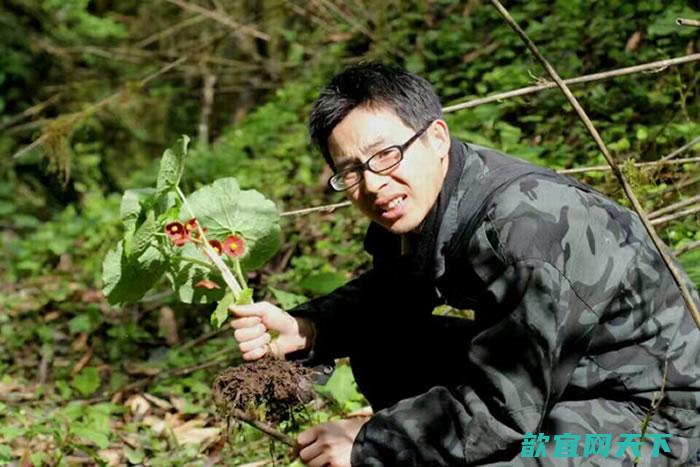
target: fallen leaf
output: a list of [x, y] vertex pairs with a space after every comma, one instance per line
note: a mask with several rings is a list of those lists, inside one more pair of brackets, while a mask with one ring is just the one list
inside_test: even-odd
[[165, 410], [169, 410], [173, 408], [172, 404], [166, 400], [157, 397], [147, 393], [143, 393], [143, 397], [158, 407]]
[[93, 354], [93, 351], [90, 347], [87, 352], [81, 358], [72, 369], [72, 374], [75, 375], [79, 373], [89, 362]]
[[158, 368], [149, 366], [141, 364], [130, 362], [124, 362], [124, 369], [127, 373], [131, 375], [150, 376], [154, 376], [160, 373], [162, 371]]
[[60, 317], [61, 313], [58, 311], [54, 310], [49, 312], [44, 315], [44, 321], [47, 322], [53, 321]]
[[115, 449], [104, 449], [98, 451], [98, 454], [103, 461], [107, 462], [107, 466], [115, 466], [120, 465], [122, 455], [120, 451]]
[[134, 394], [127, 399], [125, 406], [128, 407], [133, 416], [135, 421], [139, 421], [143, 419], [145, 415], [149, 413], [151, 406], [149, 402], [142, 395]]
[[637, 50], [641, 42], [643, 35], [641, 31], [637, 31], [631, 35], [628, 40], [625, 47], [625, 52], [633, 52]]
[[170, 401], [172, 405], [176, 410], [178, 412], [184, 412], [185, 407], [186, 405], [186, 401], [182, 398], [174, 396], [170, 396]]
[[176, 439], [179, 444], [209, 444], [217, 439], [221, 431], [221, 428], [215, 427], [203, 427], [205, 421], [196, 419], [195, 420], [191, 420], [173, 429], [173, 433]]
[[156, 436], [160, 436], [165, 429], [166, 428], [166, 424], [165, 420], [154, 416], [149, 415], [143, 418], [143, 423], [147, 426], [149, 426]]

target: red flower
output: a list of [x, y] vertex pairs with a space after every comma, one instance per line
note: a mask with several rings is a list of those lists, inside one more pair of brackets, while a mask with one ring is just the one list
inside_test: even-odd
[[204, 288], [210, 290], [216, 289], [220, 289], [221, 288], [217, 283], [212, 281], [208, 279], [204, 279], [200, 281], [193, 287], [200, 288]]
[[193, 231], [197, 230], [198, 222], [196, 218], [191, 218], [193, 219], [188, 220], [184, 225], [185, 230], [189, 233], [193, 232]]
[[[192, 218], [185, 223], [184, 226], [185, 229], [192, 239], [197, 240], [197, 241], [201, 239], [201, 236], [198, 222], [196, 218]], [[209, 230], [205, 227], [201, 227], [201, 230], [205, 233]]]
[[172, 242], [174, 244], [179, 247], [184, 245], [190, 238], [189, 234], [184, 225], [178, 221], [174, 221], [167, 224], [165, 228], [166, 233]]
[[225, 240], [223, 244], [223, 252], [231, 257], [241, 257], [245, 252], [245, 244], [242, 236], [230, 235]]
[[221, 242], [217, 240], [210, 240], [209, 243], [210, 245], [218, 255], [222, 255], [221, 254], [223, 250]]

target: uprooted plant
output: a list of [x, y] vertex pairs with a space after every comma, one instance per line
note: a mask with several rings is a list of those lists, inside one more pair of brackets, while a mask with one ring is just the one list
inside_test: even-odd
[[[274, 203], [255, 190], [241, 190], [235, 177], [222, 178], [200, 188], [187, 196], [179, 188], [190, 138], [183, 136], [174, 146], [164, 152], [155, 188], [132, 189], [125, 192], [121, 205], [121, 217], [125, 230], [123, 239], [106, 255], [103, 265], [104, 292], [111, 304], [133, 303], [139, 300], [165, 277], [180, 301], [189, 304], [219, 303], [211, 316], [212, 325], [219, 327], [226, 321], [230, 304], [252, 304], [252, 289], [247, 286], [246, 273], [260, 267], [276, 253], [280, 245], [279, 213]], [[306, 371], [286, 361], [274, 359], [264, 359], [255, 363], [230, 368], [219, 375], [214, 384], [214, 394], [217, 405], [227, 419], [232, 417], [252, 424], [277, 440], [285, 437], [255, 419], [254, 413], [266, 412], [260, 417], [278, 422], [287, 416], [299, 405], [309, 401], [313, 395], [313, 386]]]

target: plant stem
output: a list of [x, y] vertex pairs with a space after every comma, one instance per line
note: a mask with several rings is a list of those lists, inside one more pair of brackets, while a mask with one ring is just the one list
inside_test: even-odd
[[200, 265], [209, 269], [216, 269], [213, 265], [204, 261], [188, 256], [183, 256], [185, 255], [181, 256], [181, 259]]
[[[210, 245], [205, 233], [201, 226], [197, 222], [197, 228], [202, 240], [202, 248], [207, 257], [211, 260], [222, 275], [224, 280], [232, 292], [236, 301], [237, 301], [242, 291], [242, 288], [230, 270]], [[191, 216], [196, 219], [196, 217], [184, 194], [178, 186], [174, 187], [183, 204], [183, 207], [188, 210]]]

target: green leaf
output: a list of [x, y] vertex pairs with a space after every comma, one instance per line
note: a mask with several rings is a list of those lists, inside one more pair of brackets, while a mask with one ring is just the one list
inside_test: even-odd
[[148, 199], [152, 196], [155, 191], [153, 188], [145, 188], [141, 189], [134, 189], [126, 190], [122, 198], [120, 209], [120, 217], [127, 231], [135, 229], [144, 205], [148, 204]]
[[76, 389], [84, 396], [90, 395], [98, 389], [100, 385], [100, 380], [99, 371], [93, 367], [83, 368], [83, 370], [73, 378], [72, 385]]
[[303, 295], [291, 293], [289, 292], [271, 287], [269, 288], [275, 299], [283, 309], [288, 310], [308, 301], [308, 298]]
[[[185, 303], [208, 304], [221, 300], [225, 292], [225, 288], [211, 290], [194, 286], [203, 279], [209, 279], [213, 280], [222, 285], [223, 281], [215, 270], [202, 265], [184, 260], [175, 261], [175, 264], [167, 271], [166, 275], [173, 289], [181, 302]], [[179, 250], [182, 256], [188, 258], [192, 258], [201, 263], [207, 264], [211, 261], [191, 242], [186, 244]]]
[[103, 291], [110, 304], [132, 303], [139, 300], [162, 276], [165, 271], [166, 262], [159, 250], [154, 247], [149, 247], [138, 257], [134, 256], [127, 258], [124, 251], [124, 241], [120, 241], [116, 247], [108, 252], [104, 259], [102, 276], [103, 284]]
[[110, 446], [110, 442], [109, 437], [107, 433], [100, 431], [95, 430], [90, 426], [77, 426], [71, 430], [80, 438], [85, 441], [90, 442], [94, 444], [100, 449], [104, 449]]
[[341, 406], [346, 411], [350, 411], [358, 409], [362, 407], [364, 403], [364, 399], [362, 395], [358, 390], [349, 365], [339, 365], [325, 385], [317, 387], [318, 392], [332, 396]]
[[152, 241], [154, 240], [157, 228], [157, 225], [154, 211], [149, 210], [146, 219], [138, 228], [135, 232], [133, 237], [131, 250], [128, 254], [128, 256], [139, 256], [145, 252], [148, 247], [152, 245]]
[[681, 256], [680, 255], [679, 261], [690, 279], [694, 283], [696, 288], [700, 289], [700, 249], [696, 249], [688, 252]]
[[236, 301], [237, 306], [238, 305], [245, 305], [252, 304], [253, 302], [253, 289], [251, 288], [247, 288], [243, 289], [238, 298]]
[[234, 301], [233, 292], [229, 292], [224, 295], [223, 299], [219, 302], [215, 310], [211, 315], [210, 320], [213, 326], [217, 329], [221, 327], [228, 317], [229, 312], [228, 308]]
[[172, 146], [172, 148], [166, 149], [162, 157], [160, 165], [160, 169], [157, 180], [156, 193], [157, 199], [169, 191], [173, 190], [179, 183], [184, 169], [184, 160], [187, 154], [188, 146], [190, 140], [188, 136], [184, 135]]
[[322, 295], [330, 293], [347, 282], [347, 279], [344, 274], [332, 272], [324, 272], [310, 275], [301, 281], [299, 285], [303, 288], [313, 293]]
[[[257, 269], [273, 256], [279, 248], [281, 240], [278, 211], [274, 203], [255, 190], [241, 190], [235, 178], [227, 176], [197, 190], [188, 197], [188, 204], [201, 224], [209, 229], [208, 238], [222, 240], [233, 233], [243, 235], [246, 245], [246, 251], [241, 260], [241, 268], [246, 271]], [[180, 214], [183, 221], [191, 217], [189, 210], [184, 206]]]

